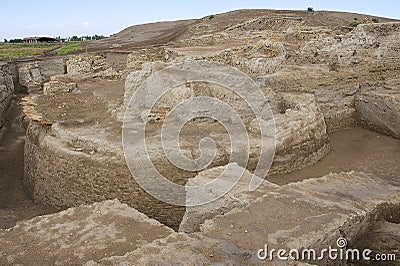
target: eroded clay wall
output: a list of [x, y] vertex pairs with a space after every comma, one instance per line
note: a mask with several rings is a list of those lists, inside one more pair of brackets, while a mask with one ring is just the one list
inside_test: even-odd
[[[178, 226], [183, 215], [185, 208], [179, 208], [162, 203], [145, 193], [134, 180], [125, 163], [119, 143], [114, 143], [112, 148], [108, 149], [107, 143], [97, 139], [96, 141], [103, 144], [97, 151], [92, 153], [85, 148], [77, 149], [72, 145], [86, 141], [70, 133], [68, 128], [62, 127], [56, 130], [56, 125], [49, 127], [40, 125], [36, 122], [32, 122], [28, 128], [25, 149], [25, 165], [24, 186], [31, 196], [37, 201], [59, 207], [67, 207], [109, 199], [117, 198], [144, 213], [172, 227]], [[270, 173], [279, 174], [290, 172], [312, 164], [321, 159], [329, 150], [329, 139], [327, 135], [325, 122], [313, 95], [309, 94], [287, 94], [282, 96], [285, 100], [283, 113], [276, 116], [277, 130], [277, 144], [276, 155]], [[162, 153], [162, 148], [158, 147], [156, 142], [149, 141], [153, 146], [149, 148], [152, 161], [167, 178], [172, 178], [175, 183], [183, 184], [197, 173], [180, 171], [171, 165]], [[223, 147], [219, 147], [217, 157], [209, 167], [226, 165], [229, 161], [229, 155]], [[258, 150], [256, 146], [250, 153], [249, 169], [253, 171], [258, 161]], [[94, 143], [90, 143], [85, 146], [98, 145]]]
[[45, 58], [47, 59], [31, 60], [24, 62], [17, 62], [19, 86], [21, 91], [30, 93], [42, 90], [43, 86], [45, 82], [49, 81], [52, 76], [61, 75], [66, 73], [65, 60], [62, 58]]
[[5, 115], [11, 101], [12, 97], [14, 93], [14, 84], [10, 70], [10, 68], [9, 64], [0, 64], [0, 139], [1, 139], [4, 133], [5, 129]]
[[69, 150], [63, 147], [59, 140], [50, 135], [50, 129], [32, 122], [28, 127], [25, 148], [25, 170], [23, 182], [26, 190], [35, 201], [42, 202], [57, 207], [66, 207], [77, 206], [82, 204], [102, 201], [106, 199], [118, 199], [125, 203], [171, 227], [178, 226], [185, 210], [158, 201], [143, 191], [133, 179], [123, 159], [116, 159], [111, 156], [102, 157]]

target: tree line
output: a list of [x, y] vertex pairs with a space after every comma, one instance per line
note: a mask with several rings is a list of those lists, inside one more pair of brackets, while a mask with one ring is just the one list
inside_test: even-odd
[[[61, 42], [72, 42], [81, 41], [98, 40], [102, 39], [107, 38], [107, 37], [103, 35], [96, 35], [98, 34], [92, 36], [86, 35], [88, 36], [74, 36], [63, 38], [59, 36], [54, 38]], [[4, 42], [15, 43], [22, 43], [24, 42], [23, 39], [15, 38], [17, 39], [9, 39], [11, 40], [4, 39]]]
[[57, 40], [64, 41], [79, 41], [94, 40], [98, 40], [102, 39], [107, 38], [106, 36], [102, 35], [96, 35], [98, 34], [91, 36], [83, 36], [77, 37], [79, 36], [74, 36], [66, 38], [56, 37]]

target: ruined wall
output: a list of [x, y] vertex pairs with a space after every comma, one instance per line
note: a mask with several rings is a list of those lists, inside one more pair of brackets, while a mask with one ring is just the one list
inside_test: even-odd
[[12, 77], [10, 70], [10, 65], [8, 64], [0, 64], [0, 139], [1, 139], [4, 133], [5, 121], [5, 114], [8, 108], [14, 93], [14, 85]]
[[367, 128], [400, 139], [400, 87], [390, 89], [380, 88], [362, 93], [356, 96], [355, 106], [357, 111], [358, 122], [363, 126]]
[[224, 63], [238, 68], [249, 75], [262, 75], [271, 74], [282, 68], [285, 61], [286, 52], [282, 44], [266, 39], [268, 40], [261, 40], [254, 44], [232, 48], [224, 49], [220, 49], [223, 47], [210, 47], [215, 49], [209, 49], [202, 47], [190, 47], [181, 49], [175, 48], [166, 48], [164, 51], [164, 59], [168, 62], [177, 63], [187, 59], [196, 60], [207, 60]]
[[77, 84], [72, 82], [70, 83], [63, 82], [55, 80], [50, 80], [52, 81], [46, 82], [43, 86], [43, 93], [46, 94], [66, 93], [72, 92], [73, 91], [77, 89]]
[[[131, 175], [121, 155], [96, 153], [90, 154], [92, 150], [82, 151], [74, 149], [73, 144], [63, 142], [63, 138], [52, 133], [50, 128], [31, 122], [28, 128], [25, 146], [25, 169], [23, 183], [26, 190], [35, 201], [45, 203], [57, 207], [66, 207], [77, 206], [81, 204], [97, 202], [107, 199], [119, 199], [125, 203], [171, 227], [177, 226], [185, 210], [161, 202], [151, 197], [138, 186]], [[177, 215], [171, 216], [171, 211]]]
[[[35, 201], [44, 203], [59, 207], [66, 207], [109, 199], [117, 198], [142, 212], [168, 225], [176, 228], [179, 224], [184, 212], [184, 208], [179, 208], [162, 203], [145, 193], [137, 184], [132, 177], [125, 163], [119, 138], [114, 142], [109, 141], [97, 131], [90, 127], [76, 130], [57, 124], [50, 126], [44, 126], [32, 121], [28, 128], [25, 149], [25, 173], [23, 181], [26, 189]], [[275, 160], [269, 173], [276, 174], [290, 172], [314, 163], [322, 158], [329, 150], [329, 139], [327, 135], [323, 116], [315, 102], [314, 96], [310, 94], [283, 94], [277, 100], [281, 112], [276, 116], [277, 128], [277, 150]], [[153, 134], [147, 139], [149, 155], [154, 164], [161, 173], [172, 181], [184, 185], [188, 179], [195, 176], [197, 172], [186, 172], [171, 165], [159, 144], [159, 134]], [[218, 153], [215, 159], [208, 167], [221, 166], [229, 163], [229, 141], [225, 132], [220, 134], [216, 132], [212, 136], [217, 138], [218, 148]], [[198, 152], [197, 141], [192, 139], [194, 134], [190, 133], [182, 136], [181, 147], [184, 153], [194, 154]], [[253, 171], [258, 161], [259, 151], [255, 144], [250, 152], [249, 169]], [[203, 122], [197, 125], [191, 125], [190, 130], [209, 132], [207, 128], [215, 129], [216, 123]], [[251, 143], [258, 143], [257, 130], [249, 129]], [[91, 136], [89, 140], [85, 135]]]
[[45, 58], [47, 59], [34, 60], [26, 62], [18, 62], [16, 63], [18, 70], [18, 76], [20, 91], [30, 93], [39, 91], [43, 89], [43, 84], [48, 81], [49, 81], [52, 76], [65, 74], [65, 63], [63, 58]]
[[[106, 56], [108, 55], [88, 54], [71, 56], [67, 59], [66, 64], [66, 75], [75, 75], [82, 76], [88, 78], [94, 78], [98, 77], [108, 79], [117, 79], [121, 78], [123, 70], [122, 65], [125, 65], [125, 63], [123, 64], [112, 63], [113, 59], [112, 55]], [[125, 58], [124, 56], [116, 58]], [[116, 57], [114, 54], [114, 59]]]
[[[286, 247], [288, 250], [292, 248], [303, 249], [312, 247], [318, 251], [330, 246], [337, 247], [337, 240], [342, 237], [347, 239], [349, 247], [354, 247], [358, 235], [367, 233], [368, 225], [379, 219], [378, 217], [397, 210], [399, 205], [399, 187], [373, 175], [356, 172], [330, 174], [321, 178], [309, 179], [304, 181], [283, 186], [278, 190], [271, 190], [267, 187], [264, 191], [264, 195], [250, 201], [246, 206], [236, 208], [224, 215], [219, 215], [203, 224], [200, 229], [203, 234], [209, 237], [227, 240], [246, 250], [256, 251], [265, 244], [278, 248]], [[318, 265], [338, 265], [336, 261], [318, 261]]]
[[329, 139], [327, 132], [327, 128], [323, 114], [313, 95], [309, 94], [285, 93], [281, 95], [284, 108], [281, 110], [281, 114], [275, 116], [276, 130], [277, 134], [276, 139], [277, 143], [275, 158], [270, 173], [275, 174], [289, 173], [309, 166], [321, 160], [330, 150]]
[[[188, 207], [180, 227], [180, 231], [188, 233], [199, 232], [203, 223], [213, 224], [213, 220], [225, 220], [231, 222], [223, 215], [233, 216], [237, 215], [238, 221], [243, 224], [248, 220], [239, 218], [241, 214], [246, 215], [249, 206], [265, 201], [265, 205], [260, 204], [250, 213], [260, 215], [258, 221], [268, 227], [279, 226], [280, 222], [277, 218], [271, 225], [268, 221], [269, 217], [264, 211], [254, 212], [255, 209], [270, 208], [274, 215], [284, 214], [286, 216], [300, 214], [306, 209], [296, 209], [297, 200], [293, 201], [285, 198], [295, 195], [307, 203], [311, 198], [317, 202], [315, 206], [326, 203], [332, 207], [328, 202], [334, 202], [336, 206], [341, 206], [340, 212], [346, 213], [357, 208], [362, 204], [371, 210], [371, 206], [393, 200], [398, 202], [398, 187], [370, 174], [360, 173], [355, 172], [330, 174], [324, 177], [311, 179], [306, 179], [302, 181], [281, 186], [265, 181], [254, 191], [249, 191], [249, 185], [252, 178], [251, 173], [245, 171], [241, 178], [227, 194], [216, 200], [203, 205]], [[237, 164], [209, 169], [201, 172], [194, 178], [189, 180], [187, 186], [202, 185], [208, 184], [216, 179], [224, 180], [224, 184], [236, 181], [242, 170]], [[216, 185], [211, 189], [205, 191], [200, 188], [195, 190], [188, 188], [187, 203], [197, 199], [204, 199], [215, 196], [222, 189]], [[352, 223], [345, 229], [354, 234], [363, 233], [367, 228], [364, 223], [372, 222], [367, 220], [362, 224]], [[219, 231], [229, 230], [229, 226], [221, 227], [219, 223], [215, 230], [206, 225], [203, 229]], [[294, 224], [293, 226], [301, 225], [307, 231], [306, 222], [302, 224]], [[287, 195], [282, 197], [276, 196], [283, 192]], [[283, 211], [279, 208], [293, 209], [291, 211]], [[333, 222], [331, 229], [336, 230], [336, 226]], [[314, 198], [321, 197], [322, 203]], [[247, 230], [252, 231], [249, 223]], [[325, 230], [316, 226], [314, 229]], [[380, 192], [379, 187], [386, 188]], [[273, 201], [268, 202], [268, 196]], [[284, 238], [289, 242], [289, 238], [297, 237]], [[276, 235], [282, 233], [277, 231]], [[287, 204], [282, 204], [283, 200]], [[324, 222], [329, 222], [329, 219]]]
[[121, 71], [125, 70], [128, 56], [129, 53], [127, 52], [108, 52], [103, 55], [105, 58], [106, 63], [113, 69], [117, 71]]
[[[307, 93], [276, 93], [266, 88], [264, 93], [274, 114], [274, 121], [276, 128], [276, 146], [274, 162], [270, 171], [271, 175], [287, 173], [312, 165], [321, 159], [330, 150], [326, 124], [323, 113], [314, 95]], [[250, 141], [256, 143], [259, 138], [260, 131], [254, 126], [257, 122], [247, 104], [230, 90], [219, 86], [206, 83], [189, 83], [177, 87], [164, 94], [152, 110], [152, 117], [147, 118], [161, 127], [167, 113], [179, 102], [201, 96], [216, 98], [226, 103], [237, 111], [246, 126], [248, 131], [254, 134], [249, 135]], [[122, 121], [125, 110], [132, 96], [140, 86], [144, 80], [157, 71], [167, 66], [164, 62], [143, 63], [142, 70], [133, 72], [127, 77], [125, 85], [124, 105], [117, 116]], [[220, 147], [217, 158], [216, 165], [225, 165], [228, 161], [229, 155], [225, 147]], [[258, 149], [251, 146], [248, 169], [254, 170], [258, 160]], [[203, 128], [211, 127], [215, 129], [216, 125], [212, 123], [200, 124], [196, 127]], [[227, 144], [225, 140], [217, 135], [216, 139]], [[147, 92], [143, 92], [142, 98], [145, 99]]]
[[39, 68], [40, 72], [46, 81], [50, 79], [51, 77], [56, 75], [65, 74], [66, 72], [65, 58], [59, 58], [55, 57], [57, 58], [46, 58], [39, 61]]
[[400, 34], [400, 23], [373, 23], [359, 25], [351, 31], [345, 34], [327, 34], [316, 29], [311, 30], [313, 36], [304, 43], [300, 44], [299, 49], [293, 49], [287, 51], [286, 62], [287, 66], [280, 71], [271, 75], [258, 77], [262, 84], [270, 87], [276, 91], [299, 91], [313, 93], [324, 114], [326, 123], [329, 131], [335, 131], [356, 123], [355, 96], [364, 91], [364, 84], [371, 82], [381, 81], [399, 77], [399, 62], [398, 53], [400, 46], [399, 38]]
[[132, 71], [138, 70], [142, 69], [142, 65], [147, 62], [162, 61], [163, 59], [163, 49], [159, 48], [147, 48], [145, 49], [138, 50], [136, 51], [132, 51], [127, 57], [126, 62], [126, 66], [127, 70]]
[[129, 69], [140, 70], [144, 62], [155, 61], [174, 63], [189, 59], [196, 60], [209, 60], [231, 65], [238, 68], [253, 78], [262, 86], [268, 87], [277, 92], [304, 92], [314, 94], [324, 116], [328, 132], [336, 131], [352, 125], [356, 123], [355, 94], [362, 92], [361, 88], [365, 82], [395, 78], [400, 74], [398, 54], [400, 47], [399, 37], [400, 31], [400, 23], [376, 23], [362, 24], [352, 29], [334, 30], [326, 26], [311, 26], [295, 16], [281, 17], [266, 17], [262, 16], [228, 28], [221, 32], [199, 36], [183, 40], [160, 51], [150, 51], [145, 49], [131, 54], [128, 58]]
[[73, 56], [69, 57], [66, 63], [67, 70], [67, 74], [84, 74], [98, 72], [106, 70], [109, 66], [105, 60], [106, 59], [102, 56], [98, 55], [76, 55], [78, 56]]
[[44, 82], [44, 78], [41, 74], [39, 68], [39, 64], [36, 60], [36, 62], [31, 62], [22, 64], [19, 68], [19, 78], [21, 87], [24, 92], [30, 92], [37, 91], [41, 90], [41, 86]]
[[[11, 230], [4, 231], [0, 229], [0, 243], [2, 247], [2, 256], [0, 256], [0, 265], [82, 265], [89, 260], [98, 260], [107, 255], [123, 255], [141, 247], [156, 239], [162, 238], [172, 235], [174, 231], [130, 207], [115, 200], [76, 207], [53, 214], [41, 216], [31, 220], [21, 222]], [[17, 238], [26, 243], [21, 254], [21, 246], [15, 243]]]
[[18, 70], [19, 72], [18, 66], [16, 63], [12, 63], [10, 62], [6, 65], [8, 65], [8, 72], [11, 77], [12, 81], [13, 81], [14, 91], [15, 93], [19, 93], [20, 92], [19, 75]]

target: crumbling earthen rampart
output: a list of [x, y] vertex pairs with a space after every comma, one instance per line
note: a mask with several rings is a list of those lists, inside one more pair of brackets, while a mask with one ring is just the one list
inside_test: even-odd
[[14, 93], [14, 83], [10, 72], [10, 68], [9, 64], [0, 64], [0, 139], [1, 139], [4, 133], [5, 121], [5, 114], [8, 108]]

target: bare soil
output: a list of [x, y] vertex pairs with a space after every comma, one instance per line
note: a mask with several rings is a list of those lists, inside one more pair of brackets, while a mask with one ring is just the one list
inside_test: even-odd
[[307, 168], [286, 175], [282, 175], [269, 178], [269, 181], [281, 185], [299, 181], [309, 178], [317, 178], [332, 173], [336, 173], [352, 171], [358, 171], [374, 173], [383, 178], [390, 179], [390, 181], [399, 183], [398, 178], [400, 175], [400, 166], [399, 162], [400, 154], [400, 140], [377, 133], [358, 127], [351, 127], [331, 134], [331, 151], [319, 162]]
[[[315, 26], [325, 26], [335, 28], [340, 31], [348, 31], [349, 24], [355, 20], [361, 21], [368, 15], [354, 13], [327, 11], [307, 12], [309, 11], [293, 10], [238, 10], [206, 17], [199, 19], [161, 22], [131, 26], [108, 38], [88, 43], [90, 51], [110, 50], [123, 51], [148, 46], [159, 46], [174, 42], [188, 38], [210, 34], [214, 34], [236, 25], [252, 19], [267, 16], [271, 18], [278, 17], [299, 18], [308, 25]], [[397, 20], [372, 16], [367, 16], [371, 19], [375, 18], [380, 22], [388, 22]]]
[[[370, 258], [373, 258], [371, 261], [363, 261], [353, 262], [353, 265], [361, 266], [366, 265], [382, 265], [393, 266], [400, 264], [387, 256], [391, 255], [395, 255], [397, 262], [400, 257], [400, 225], [398, 220], [384, 219], [386, 218], [381, 217], [370, 226], [365, 234], [356, 239], [356, 243], [354, 247], [360, 250], [369, 249], [372, 251]], [[385, 259], [385, 261], [378, 261], [374, 258]]]

